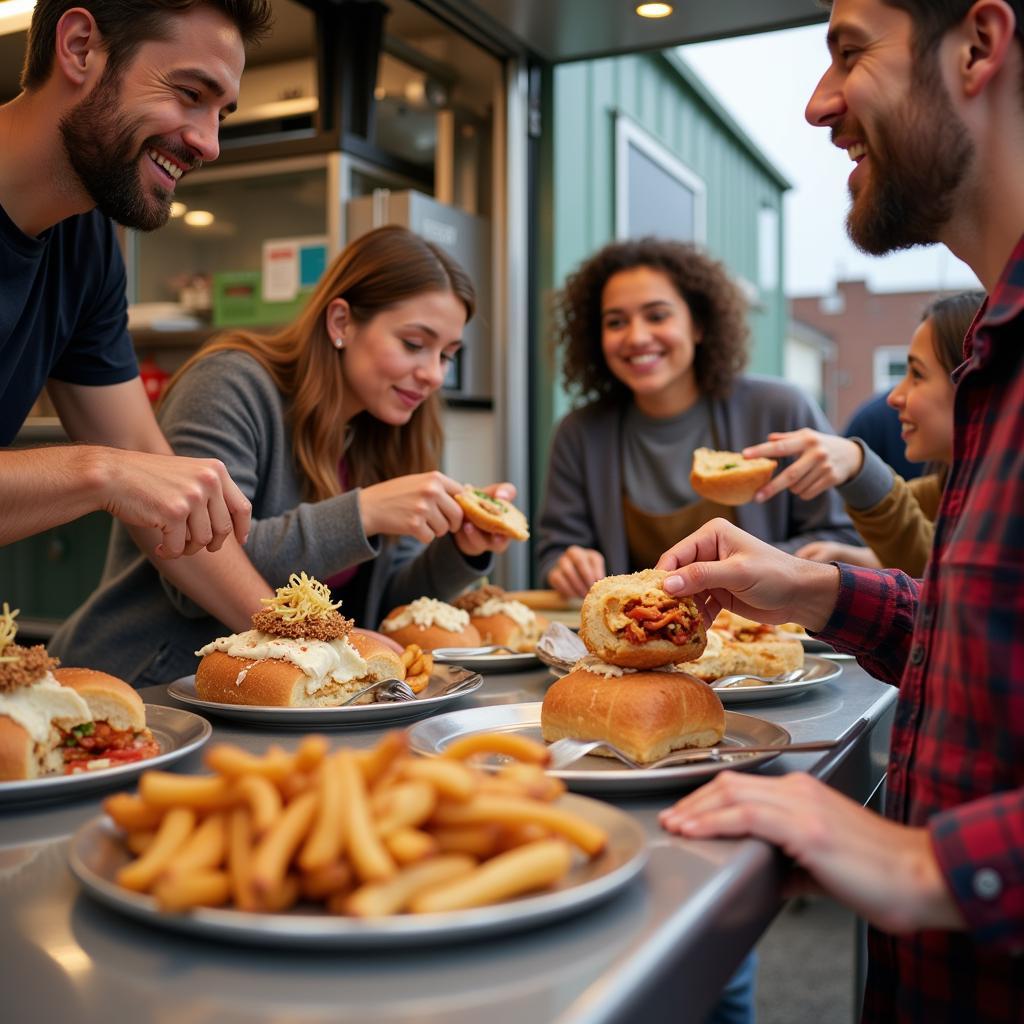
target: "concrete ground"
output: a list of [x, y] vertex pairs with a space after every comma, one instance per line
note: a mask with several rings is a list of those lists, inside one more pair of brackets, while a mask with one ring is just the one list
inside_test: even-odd
[[854, 955], [855, 943], [854, 916], [831, 900], [820, 896], [791, 901], [775, 920], [758, 945], [759, 967], [757, 990], [757, 1024], [852, 1024], [854, 1001]]

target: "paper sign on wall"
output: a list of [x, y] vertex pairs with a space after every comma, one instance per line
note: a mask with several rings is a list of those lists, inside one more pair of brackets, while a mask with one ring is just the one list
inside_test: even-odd
[[265, 302], [289, 302], [295, 299], [300, 290], [309, 289], [317, 283], [325, 268], [328, 240], [326, 236], [310, 236], [299, 238], [266, 240], [263, 244], [262, 297]]

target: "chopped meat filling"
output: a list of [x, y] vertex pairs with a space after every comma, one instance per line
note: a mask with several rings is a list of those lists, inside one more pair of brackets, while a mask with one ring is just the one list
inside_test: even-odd
[[643, 603], [642, 598], [634, 598], [627, 601], [623, 608], [624, 615], [630, 620], [621, 632], [627, 641], [639, 645], [654, 639], [667, 640], [679, 646], [689, 643], [692, 623], [692, 616], [685, 607], [674, 600], [667, 597], [652, 603]]

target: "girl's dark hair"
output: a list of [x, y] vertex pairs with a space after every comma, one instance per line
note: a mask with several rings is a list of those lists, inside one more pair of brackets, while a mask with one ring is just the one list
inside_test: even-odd
[[964, 343], [966, 335], [981, 304], [985, 298], [985, 292], [974, 290], [959, 293], [933, 300], [922, 313], [922, 321], [930, 320], [933, 328], [935, 355], [946, 372], [951, 374], [964, 360]]
[[143, 42], [168, 38], [170, 24], [175, 17], [197, 7], [208, 7], [220, 12], [236, 26], [244, 43], [257, 43], [270, 29], [272, 18], [270, 0], [38, 0], [33, 12], [21, 78], [21, 89], [27, 90], [39, 89], [49, 77], [53, 66], [57, 25], [63, 15], [72, 8], [81, 8], [92, 14], [101, 33], [108, 62], [104, 74], [115, 78], [129, 63]]
[[709, 397], [721, 397], [728, 393], [747, 361], [746, 303], [738, 287], [731, 280], [723, 265], [690, 244], [649, 237], [611, 243], [586, 260], [568, 279], [556, 302], [554, 344], [561, 351], [563, 383], [568, 391], [582, 398], [621, 402], [630, 400], [630, 390], [611, 373], [603, 356], [601, 304], [604, 287], [613, 274], [643, 266], [664, 273], [687, 305], [702, 339], [695, 352], [694, 367], [698, 389]]

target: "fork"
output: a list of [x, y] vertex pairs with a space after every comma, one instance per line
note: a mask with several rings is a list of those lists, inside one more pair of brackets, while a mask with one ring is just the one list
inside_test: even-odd
[[486, 645], [474, 647], [453, 647], [437, 648], [432, 652], [436, 655], [440, 654], [443, 658], [476, 657], [499, 653], [517, 654], [522, 653], [504, 645]]
[[383, 679], [374, 682], [364, 687], [336, 706], [343, 707], [353, 704], [361, 697], [373, 691], [379, 691], [379, 697], [397, 702], [405, 702], [417, 699], [416, 695], [406, 682], [396, 679]]
[[766, 684], [777, 684], [797, 681], [804, 675], [805, 669], [801, 667], [772, 677], [767, 677], [749, 673], [742, 673], [724, 676], [715, 680], [711, 683], [712, 689], [722, 689], [741, 685], [748, 680], [752, 680]]
[[725, 746], [679, 750], [653, 762], [647, 763], [638, 762], [616, 746], [603, 740], [587, 741], [563, 738], [548, 745], [549, 762], [546, 768], [554, 770], [563, 769], [600, 747], [608, 751], [629, 767], [637, 769], [651, 769], [693, 763], [708, 760], [714, 761], [725, 760], [732, 754], [763, 752], [798, 752], [828, 750], [838, 745], [836, 740], [813, 741], [771, 746]]

